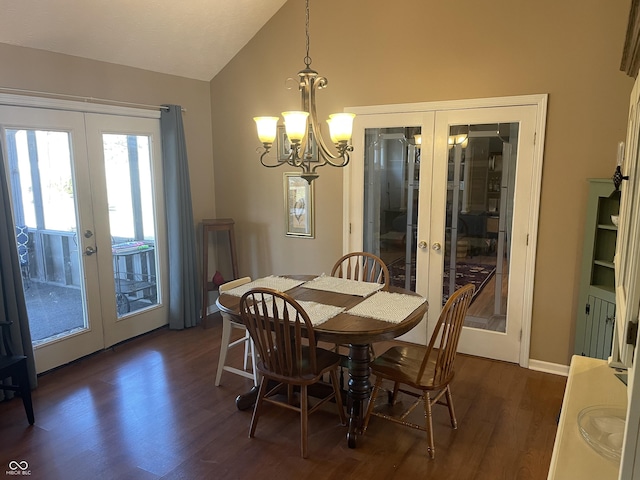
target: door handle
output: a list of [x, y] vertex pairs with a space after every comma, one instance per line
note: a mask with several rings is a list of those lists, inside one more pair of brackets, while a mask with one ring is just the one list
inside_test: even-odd
[[90, 246], [89, 246], [85, 248], [85, 252], [83, 253], [87, 256], [90, 256], [96, 253], [97, 253], [97, 248], [94, 248]]
[[441, 244], [437, 242], [432, 245], [432, 249], [435, 251], [440, 251], [441, 249]]
[[418, 247], [421, 249], [423, 249], [427, 248], [427, 243], [425, 241], [421, 241], [418, 243]]

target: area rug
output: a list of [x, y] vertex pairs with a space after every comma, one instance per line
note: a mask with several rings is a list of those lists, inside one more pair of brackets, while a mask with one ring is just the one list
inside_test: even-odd
[[[496, 272], [495, 266], [491, 265], [468, 263], [457, 263], [456, 270], [455, 291], [463, 286], [470, 283], [475, 286], [475, 290], [471, 304]], [[443, 305], [449, 297], [449, 269], [445, 269], [443, 277]]]
[[[495, 266], [475, 263], [457, 263], [455, 288], [456, 290], [469, 283], [475, 285], [476, 289], [472, 299], [472, 303], [478, 295], [495, 273]], [[389, 263], [388, 267], [390, 274], [392, 285], [405, 288], [405, 282], [406, 280], [404, 258], [400, 258]], [[443, 279], [443, 305], [449, 297], [449, 268], [444, 270]], [[415, 262], [412, 262], [410, 285], [410, 289], [415, 291]]]

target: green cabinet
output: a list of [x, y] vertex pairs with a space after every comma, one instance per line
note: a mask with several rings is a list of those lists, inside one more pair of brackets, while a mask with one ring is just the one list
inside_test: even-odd
[[611, 179], [590, 179], [585, 229], [576, 331], [575, 354], [596, 358], [607, 359], [611, 354], [611, 348], [614, 329], [615, 307], [615, 287], [614, 260], [617, 232], [617, 227], [612, 220], [612, 215], [617, 216], [619, 211], [619, 196], [613, 195], [614, 187]]

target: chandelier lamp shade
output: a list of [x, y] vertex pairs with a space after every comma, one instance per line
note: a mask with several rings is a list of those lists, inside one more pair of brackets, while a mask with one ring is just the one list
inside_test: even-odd
[[[301, 93], [301, 111], [283, 111], [284, 127], [288, 141], [288, 150], [280, 149], [284, 154], [273, 163], [267, 163], [267, 157], [277, 137], [279, 116], [254, 117], [257, 127], [258, 137], [263, 146], [260, 159], [263, 166], [273, 168], [286, 164], [302, 170], [301, 177], [310, 183], [319, 176], [316, 169], [327, 164], [336, 167], [345, 167], [349, 162], [353, 148], [350, 144], [354, 114], [350, 113], [332, 113], [327, 120], [332, 147], [324, 139], [316, 111], [316, 91], [325, 88], [328, 83], [327, 79], [311, 68], [309, 25], [309, 0], [306, 0], [306, 55], [304, 59], [305, 68], [298, 73], [298, 86]], [[317, 155], [312, 154], [317, 150]]]

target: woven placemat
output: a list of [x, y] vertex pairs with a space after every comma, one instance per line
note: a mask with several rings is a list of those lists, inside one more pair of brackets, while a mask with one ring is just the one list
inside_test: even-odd
[[368, 282], [329, 276], [321, 276], [315, 278], [312, 280], [305, 283], [302, 287], [313, 289], [359, 296], [366, 297], [376, 292], [385, 286], [383, 284]]
[[394, 323], [399, 323], [406, 319], [412, 312], [427, 300], [421, 296], [387, 292], [382, 291], [374, 294], [346, 312], [350, 314], [365, 317], [373, 318], [384, 321]]
[[[298, 303], [305, 311], [314, 327], [323, 323], [342, 312], [346, 309], [346, 308], [323, 304], [311, 301], [298, 301]], [[279, 318], [284, 318], [284, 300], [280, 298], [276, 298], [276, 304], [278, 308]], [[287, 304], [288, 313], [290, 318], [295, 318], [296, 312], [293, 306], [289, 304]], [[271, 312], [272, 306], [270, 305], [271, 301], [270, 300], [267, 304], [268, 311]]]
[[261, 278], [255, 280], [226, 291], [224, 293], [229, 295], [241, 297], [246, 292], [254, 288], [269, 288], [283, 292], [291, 289], [305, 282], [304, 281], [276, 276], [270, 276]]

